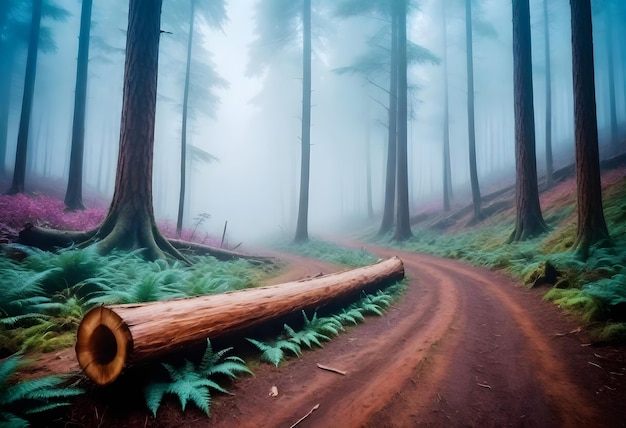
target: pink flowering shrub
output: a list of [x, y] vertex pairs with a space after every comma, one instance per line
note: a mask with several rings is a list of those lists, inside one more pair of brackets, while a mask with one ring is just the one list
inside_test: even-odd
[[[108, 212], [108, 208], [103, 206], [76, 211], [65, 211], [65, 206], [63, 200], [41, 194], [31, 195], [18, 194], [14, 195], [0, 195], [0, 243], [4, 243], [14, 241], [26, 223], [61, 230], [71, 230], [75, 231], [90, 230], [99, 226]], [[180, 239], [218, 247], [221, 242], [198, 228], [183, 229]], [[157, 224], [162, 233], [169, 238], [177, 238], [175, 224], [170, 221], [161, 221]]]
[[14, 195], [0, 195], [0, 239], [5, 241], [14, 239], [27, 222], [39, 226], [43, 226], [61, 230], [89, 230], [98, 226], [104, 218], [106, 211], [105, 207], [92, 208], [81, 211], [64, 211], [65, 206], [62, 200], [40, 194], [34, 195], [18, 194]]

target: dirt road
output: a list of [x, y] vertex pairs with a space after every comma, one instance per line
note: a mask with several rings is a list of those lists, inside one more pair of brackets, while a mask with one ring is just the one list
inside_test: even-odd
[[[315, 351], [307, 352], [299, 359], [292, 359], [278, 368], [262, 365], [255, 369], [255, 378], [240, 379], [232, 388], [234, 396], [218, 398], [213, 404], [210, 426], [289, 427], [319, 403], [318, 408], [298, 427], [328, 427], [495, 426], [622, 426], [626, 421], [626, 363], [620, 350], [587, 347], [576, 333], [577, 325], [553, 306], [540, 300], [540, 293], [518, 287], [505, 275], [439, 258], [378, 248], [367, 248], [382, 257], [398, 254], [404, 260], [410, 284], [405, 296], [390, 309], [385, 317], [373, 318]], [[345, 376], [317, 369], [317, 363], [348, 371]], [[276, 398], [268, 395], [273, 385], [280, 391]]]

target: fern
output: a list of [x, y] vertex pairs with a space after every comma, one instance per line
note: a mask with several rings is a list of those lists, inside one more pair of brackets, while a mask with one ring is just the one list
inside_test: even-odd
[[284, 351], [286, 350], [290, 351], [297, 356], [301, 356], [301, 349], [299, 345], [288, 340], [278, 340], [270, 344], [253, 339], [247, 337], [247, 340], [256, 346], [262, 353], [260, 358], [263, 361], [269, 362], [277, 367], [285, 357]]
[[335, 319], [343, 325], [350, 323], [356, 325], [360, 322], [364, 321], [365, 318], [359, 309], [351, 306], [350, 308], [344, 309], [338, 314], [334, 315]]
[[148, 384], [144, 390], [146, 405], [155, 417], [165, 394], [170, 394], [178, 396], [183, 411], [185, 411], [187, 403], [191, 401], [208, 416], [210, 415], [210, 407], [211, 401], [210, 388], [225, 393], [229, 392], [210, 377], [217, 375], [222, 375], [232, 378], [236, 378], [238, 374], [245, 373], [252, 374], [241, 358], [233, 356], [224, 356], [233, 348], [228, 348], [214, 353], [209, 339], [207, 339], [207, 348], [200, 362], [196, 364], [186, 360], [182, 366], [176, 367], [170, 364], [163, 364], [170, 378], [170, 382], [157, 382]]
[[289, 340], [298, 345], [299, 346], [305, 346], [310, 349], [315, 345], [322, 347], [320, 340], [329, 341], [330, 339], [329, 337], [312, 329], [304, 329], [296, 332], [296, 331], [286, 324], [284, 324], [284, 331], [289, 335]]
[[71, 404], [62, 400], [82, 394], [82, 389], [71, 387], [62, 387], [64, 379], [58, 376], [49, 376], [37, 379], [27, 380], [11, 385], [10, 379], [24, 363], [20, 352], [11, 356], [0, 363], [0, 425], [6, 426], [25, 427], [30, 425], [25, 415], [44, 412]]

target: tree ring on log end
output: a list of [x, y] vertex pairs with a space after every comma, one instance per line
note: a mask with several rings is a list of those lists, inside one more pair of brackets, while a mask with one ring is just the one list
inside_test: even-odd
[[88, 377], [100, 385], [106, 385], [114, 381], [123, 370], [133, 347], [132, 336], [129, 329], [120, 316], [110, 309], [102, 306], [93, 309], [86, 314], [78, 327], [76, 349], [77, 358], [80, 366]]

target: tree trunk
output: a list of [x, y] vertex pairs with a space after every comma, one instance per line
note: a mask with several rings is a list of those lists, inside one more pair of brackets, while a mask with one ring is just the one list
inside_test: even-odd
[[617, 124], [616, 101], [615, 68], [614, 53], [615, 55], [613, 33], [613, 10], [609, 2], [606, 11], [607, 19], [606, 26], [606, 42], [608, 67], [609, 89], [610, 115], [611, 140], [610, 144], [613, 155], [617, 155], [620, 150], [620, 144]]
[[397, 150], [397, 110], [398, 100], [397, 100], [398, 88], [398, 17], [391, 6], [392, 23], [391, 28], [391, 47], [389, 103], [388, 116], [388, 139], [384, 203], [382, 220], [379, 235], [383, 235], [387, 233], [392, 229], [393, 225], [395, 210]]
[[407, 133], [408, 119], [407, 78], [407, 38], [406, 34], [407, 8], [407, 0], [396, 0], [397, 5], [398, 23], [398, 124], [397, 147], [397, 222], [394, 240], [399, 241], [405, 241], [409, 239], [413, 236], [411, 230], [410, 219], [407, 149], [408, 131]]
[[370, 219], [374, 218], [374, 213], [372, 195], [372, 176], [371, 153], [371, 131], [369, 121], [369, 116], [368, 116], [366, 143], [366, 197], [368, 217]]
[[531, 39], [529, 0], [513, 0], [513, 37], [515, 136], [516, 168], [516, 212], [517, 216], [515, 229], [511, 236], [511, 241], [521, 241], [538, 235], [547, 231], [547, 227], [543, 219], [540, 206], [537, 179], [535, 140], [535, 131], [533, 97]]
[[308, 216], [309, 194], [310, 160], [310, 135], [311, 113], [311, 4], [311, 0], [303, 0], [303, 12], [302, 16], [303, 26], [303, 89], [302, 102], [301, 161], [300, 191], [298, 213], [295, 240], [297, 242], [303, 242], [308, 240]]
[[182, 230], [184, 207], [185, 202], [186, 166], [186, 150], [188, 106], [190, 75], [194, 29], [195, 11], [195, 0], [191, 0], [190, 11], [190, 21], [187, 50], [187, 58], [185, 78], [182, 119], [181, 142], [180, 186], [178, 212], [176, 232], [178, 237], [180, 237]]
[[474, 221], [479, 221], [482, 219], [481, 206], [481, 198], [478, 179], [477, 168], [476, 155], [474, 97], [473, 57], [472, 24], [472, 19], [471, 0], [465, 0], [466, 24], [466, 58], [467, 80], [467, 88], [468, 133], [469, 147], [470, 178], [474, 216]]
[[[4, 177], [6, 174], [6, 157], [8, 133], [8, 122], [10, 110], [11, 89], [12, 77], [12, 59], [8, 59], [8, 63], [0, 72], [0, 177]], [[0, 45], [0, 56], [7, 58], [10, 54], [6, 51], [11, 48]]]
[[444, 69], [443, 73], [444, 85], [444, 101], [443, 134], [443, 207], [445, 212], [450, 211], [450, 201], [452, 196], [451, 183], [451, 169], [450, 158], [449, 135], [449, 98], [448, 75], [447, 40], [446, 0], [442, 0], [442, 9], [443, 49], [443, 65]]
[[114, 196], [108, 214], [94, 237], [94, 244], [100, 253], [107, 253], [114, 249], [145, 249], [144, 256], [148, 259], [164, 258], [166, 254], [184, 260], [183, 256], [168, 243], [157, 228], [153, 212], [152, 195], [153, 152], [158, 68], [158, 53], [160, 34], [160, 21], [162, 0], [131, 0], [129, 5], [121, 131]]
[[544, 32], [545, 61], [546, 83], [546, 100], [545, 123], [545, 150], [546, 172], [546, 188], [552, 187], [553, 183], [553, 172], [554, 168], [553, 164], [552, 141], [552, 85], [551, 62], [551, 49], [549, 25], [548, 4], [548, 0], [543, 0]]
[[212, 339], [258, 325], [264, 322], [303, 310], [314, 310], [335, 300], [359, 293], [363, 290], [390, 283], [404, 277], [403, 262], [395, 257], [373, 265], [311, 279], [296, 281], [283, 284], [214, 295], [149, 303], [96, 307], [86, 314], [79, 326], [77, 334], [76, 352], [79, 363], [86, 375], [99, 385], [105, 385], [114, 381], [125, 367], [175, 351], [186, 345], [198, 343], [208, 337]]
[[84, 139], [85, 131], [87, 86], [91, 20], [92, 6], [92, 0], [83, 0], [82, 4], [80, 30], [77, 66], [72, 139], [68, 182], [64, 203], [69, 210], [83, 210], [82, 191], [84, 152]]
[[14, 194], [24, 192], [26, 168], [28, 139], [36, 74], [38, 49], [42, 7], [42, 0], [33, 0], [32, 5], [32, 13], [30, 26], [28, 52], [27, 57], [21, 113], [18, 135], [16, 153], [14, 170], [12, 184], [7, 193]]
[[590, 0], [570, 0], [571, 18], [574, 104], [575, 138], [578, 215], [577, 235], [574, 246], [584, 258], [588, 256], [591, 246], [609, 240], [609, 235], [603, 212], [600, 174], [594, 72], [592, 21]]

